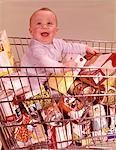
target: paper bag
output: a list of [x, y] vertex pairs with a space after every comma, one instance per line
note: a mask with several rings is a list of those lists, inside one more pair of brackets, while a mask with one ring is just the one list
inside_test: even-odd
[[11, 68], [3, 68], [5, 67], [9, 67], [14, 65], [14, 60], [10, 45], [8, 39], [7, 35], [6, 34], [5, 30], [4, 30], [0, 32], [0, 67], [1, 65], [0, 72], [0, 76], [6, 75], [7, 74], [12, 71], [14, 70]]

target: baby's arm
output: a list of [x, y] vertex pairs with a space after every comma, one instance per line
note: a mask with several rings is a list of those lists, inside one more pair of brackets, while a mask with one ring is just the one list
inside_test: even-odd
[[[72, 69], [72, 67], [76, 67], [77, 65], [77, 64], [74, 60], [70, 60], [66, 62], [63, 62], [63, 63], [56, 60], [51, 59], [51, 58], [46, 55], [46, 56], [43, 57], [43, 56], [38, 57], [37, 60], [37, 66], [40, 67], [44, 67], [42, 68], [46, 67], [44, 68], [48, 71], [46, 72], [53, 73], [61, 73], [69, 71], [73, 70]], [[36, 57], [35, 58], [36, 60]], [[47, 67], [49, 68], [46, 68]]]
[[88, 46], [88, 45], [80, 43], [74, 42], [76, 43], [71, 42], [67, 42], [63, 40], [60, 41], [62, 44], [63, 53], [68, 54], [70, 53], [75, 54], [79, 54], [83, 56], [84, 56], [89, 53], [89, 54], [96, 55], [94, 54], [99, 53], [99, 51], [94, 49], [94, 48]]

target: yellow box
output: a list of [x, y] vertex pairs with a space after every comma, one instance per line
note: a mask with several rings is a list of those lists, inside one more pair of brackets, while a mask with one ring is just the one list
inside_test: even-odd
[[73, 73], [72, 72], [72, 71], [68, 72], [64, 73], [66, 74], [58, 74], [56, 75], [52, 74], [48, 81], [49, 87], [51, 87], [51, 88], [56, 90], [65, 95], [67, 95], [67, 92], [71, 85], [74, 81], [75, 77]]

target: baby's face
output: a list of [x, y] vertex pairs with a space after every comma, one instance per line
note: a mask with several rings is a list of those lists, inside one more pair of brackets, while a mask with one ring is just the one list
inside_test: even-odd
[[52, 43], [53, 39], [56, 34], [57, 30], [57, 21], [55, 16], [52, 12], [43, 10], [39, 10], [41, 11], [36, 12], [32, 17], [30, 24], [30, 29], [29, 29], [31, 34], [33, 37], [35, 39], [45, 44], [47, 44]]

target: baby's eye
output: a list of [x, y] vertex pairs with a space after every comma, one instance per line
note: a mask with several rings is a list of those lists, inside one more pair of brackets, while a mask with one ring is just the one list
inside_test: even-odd
[[37, 25], [41, 25], [41, 22], [38, 22]]
[[49, 22], [46, 24], [51, 25], [52, 25], [52, 22]]

